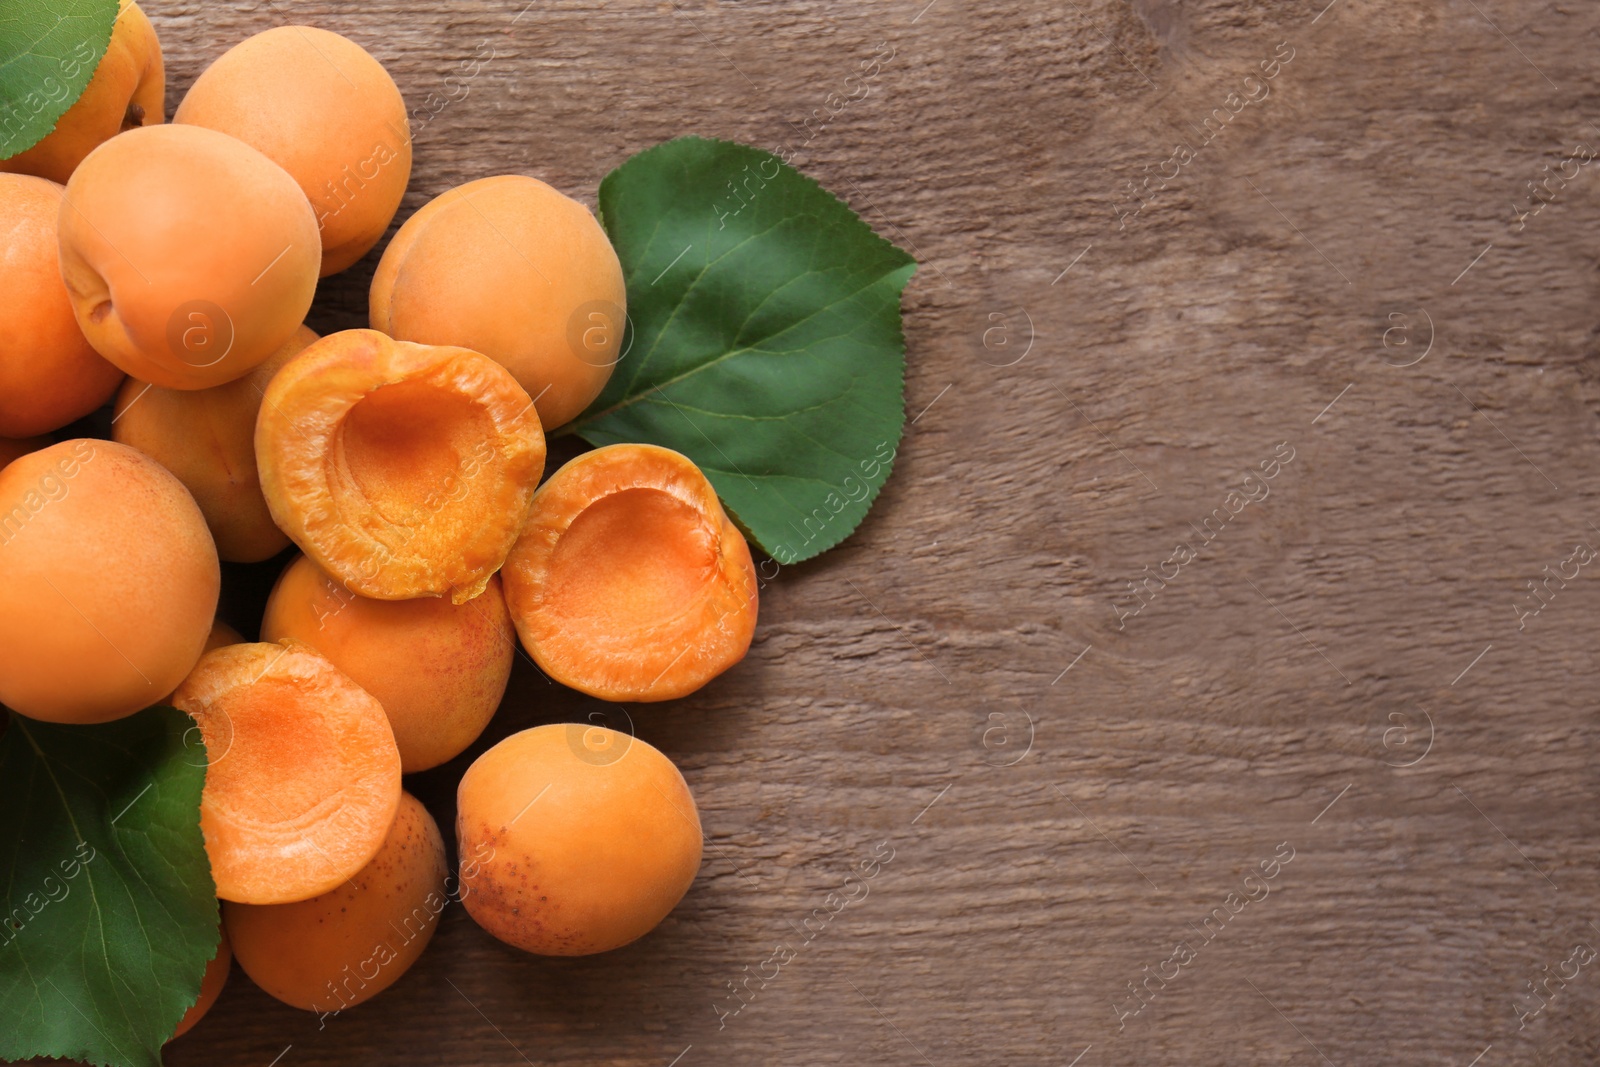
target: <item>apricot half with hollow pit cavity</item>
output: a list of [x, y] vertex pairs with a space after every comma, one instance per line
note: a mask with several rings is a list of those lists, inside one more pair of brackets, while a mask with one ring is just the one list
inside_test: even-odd
[[523, 533], [507, 561], [503, 576], [508, 604], [524, 647], [547, 675], [578, 690], [608, 700], [659, 701], [689, 694], [740, 660], [752, 641], [757, 615], [757, 580], [747, 544], [721, 507], [714, 489], [695, 465], [679, 453], [653, 445], [620, 444], [600, 448], [569, 461], [538, 490]]
[[358, 595], [390, 600], [447, 595], [458, 605], [480, 594], [515, 542], [544, 466], [545, 442], [538, 415], [527, 394], [504, 368], [472, 350], [397, 342], [372, 330], [351, 330], [325, 336], [283, 367], [269, 385], [257, 422], [255, 444], [262, 487], [274, 520], [311, 559]]
[[61, 270], [80, 328], [99, 354], [135, 378], [173, 389], [205, 388], [238, 378], [273, 354], [300, 327], [315, 290], [321, 253], [315, 218], [303, 192], [288, 173], [257, 150], [225, 134], [189, 124], [137, 128], [113, 138], [88, 155], [68, 182], [59, 220]]
[[381, 847], [398, 807], [401, 789], [400, 759], [383, 708], [374, 699], [308, 645], [288, 642], [227, 645], [206, 654], [173, 696], [173, 705], [196, 719], [205, 745], [207, 766], [199, 819], [219, 898], [246, 903], [271, 904], [304, 900], [335, 888], [366, 865]]
[[257, 34], [232, 47], [201, 74], [180, 103], [173, 120], [220, 130], [258, 149], [290, 173], [308, 196], [321, 231], [323, 276], [343, 270], [361, 258], [383, 234], [403, 197], [411, 169], [412, 153], [405, 104], [396, 85], [380, 63], [356, 43], [336, 33], [309, 26], [279, 26]]
[[369, 301], [370, 325], [397, 338], [426, 344], [459, 345], [484, 353], [507, 367], [535, 400], [543, 426], [552, 430], [573, 419], [599, 395], [618, 360], [625, 324], [626, 289], [620, 262], [605, 233], [588, 208], [533, 177], [508, 175], [479, 179], [443, 193], [407, 219], [386, 248], [373, 277]]
[[422, 954], [448, 901], [446, 882], [448, 871], [443, 838], [433, 818], [416, 798], [403, 792], [396, 816], [380, 850], [357, 874], [325, 894], [301, 902], [273, 905], [222, 903], [223, 916], [239, 965], [262, 990], [294, 1008], [333, 1014], [363, 1002], [392, 985]]
[[113, 438], [155, 458], [180, 479], [194, 496], [215, 539], [220, 559], [233, 562], [256, 562], [267, 559], [289, 546], [289, 538], [274, 524], [261, 490], [254, 449], [255, 420], [266, 388], [276, 371], [318, 337], [302, 325], [277, 352], [239, 379], [203, 390], [171, 390], [129, 378], [118, 393], [112, 425]]
[[554, 723], [516, 733], [482, 754], [465, 773], [458, 788], [457, 827], [462, 902], [473, 919], [494, 937], [532, 953], [569, 956], [607, 951], [635, 941], [661, 922], [693, 883], [702, 857], [702, 831], [695, 803], [682, 774], [663, 753], [637, 738], [598, 726]]
[[63, 187], [39, 177], [0, 173], [0, 313], [0, 436], [26, 437], [54, 430], [97, 409], [113, 394], [124, 374], [95, 351], [78, 325], [69, 296], [62, 283], [59, 255], [58, 222], [63, 196]]
[[512, 670], [516, 642], [498, 576], [491, 578], [482, 595], [460, 605], [438, 597], [385, 602], [356, 595], [303, 555], [286, 567], [269, 597], [262, 625], [263, 641], [294, 639], [310, 644], [380, 701], [389, 719], [406, 774], [432, 768], [455, 757], [478, 738], [498, 708]]
[[[155, 29], [137, 3], [122, 0], [108, 45], [83, 92], [41, 141], [19, 154], [0, 161], [0, 171], [35, 175], [65, 184], [75, 168], [96, 146], [127, 129], [164, 122], [164, 61]], [[89, 53], [87, 41], [81, 41], [60, 60], [63, 73]]]
[[0, 702], [25, 716], [60, 723], [97, 723], [119, 718], [161, 701], [196, 664], [212, 624], [220, 588], [220, 565], [200, 511], [183, 485], [150, 457], [115, 442], [85, 439], [63, 442], [20, 457], [0, 471]]

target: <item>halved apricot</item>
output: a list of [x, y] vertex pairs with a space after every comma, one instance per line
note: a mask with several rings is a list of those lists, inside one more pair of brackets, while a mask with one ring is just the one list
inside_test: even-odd
[[498, 576], [492, 577], [483, 594], [459, 606], [437, 597], [385, 602], [351, 593], [304, 555], [285, 568], [268, 600], [261, 630], [263, 641], [294, 639], [310, 644], [380, 701], [389, 719], [406, 774], [432, 768], [455, 757], [478, 738], [494, 714], [506, 690], [515, 654], [515, 638]]
[[199, 817], [219, 898], [245, 903], [270, 904], [300, 901], [327, 892], [359, 871], [379, 850], [394, 818], [401, 792], [401, 761], [381, 705], [316, 651], [300, 642], [232, 644], [207, 653], [173, 696], [173, 705], [196, 719], [206, 747], [208, 764]]
[[526, 392], [502, 366], [472, 350], [398, 342], [373, 330], [349, 330], [323, 337], [282, 368], [269, 385], [257, 422], [255, 444], [262, 486], [273, 519], [304, 552], [349, 589], [363, 596], [389, 600], [448, 595], [458, 605], [480, 594], [517, 539], [545, 462], [545, 440], [536, 410]]
[[194, 496], [215, 539], [220, 559], [233, 562], [260, 562], [288, 547], [290, 539], [274, 524], [261, 491], [254, 448], [254, 428], [265, 389], [278, 369], [318, 338], [314, 332], [302, 325], [286, 344], [264, 362], [234, 381], [201, 390], [173, 390], [129, 378], [117, 395], [112, 426], [113, 438], [153, 457], [179, 478]]
[[607, 700], [659, 701], [689, 694], [743, 658], [753, 637], [757, 613], [757, 580], [747, 543], [723, 510], [712, 486], [692, 462], [677, 452], [653, 445], [619, 444], [596, 449], [565, 464], [537, 491], [524, 531], [507, 561], [503, 575], [508, 605], [525, 648], [547, 675], [573, 688]]
[[583, 955], [612, 950], [642, 937], [671, 912], [694, 881], [702, 857], [703, 835], [694, 799], [681, 773], [667, 756], [643, 741], [605, 727], [554, 723], [513, 734], [481, 755], [465, 773], [458, 788], [457, 827], [462, 902], [473, 919], [491, 935], [516, 947], [543, 955]]
[[433, 818], [416, 798], [403, 792], [397, 814], [383, 844], [372, 860], [349, 880], [324, 894], [302, 902], [272, 905], [223, 903], [223, 917], [239, 964], [256, 984], [279, 1001], [306, 1010], [332, 1014], [366, 1000], [392, 985], [418, 959], [431, 938], [448, 900], [446, 881], [448, 872], [443, 838]]

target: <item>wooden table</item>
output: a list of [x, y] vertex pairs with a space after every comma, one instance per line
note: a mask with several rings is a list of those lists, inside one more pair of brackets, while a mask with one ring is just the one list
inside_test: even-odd
[[[1247, 2], [618, 0], [222, 4], [149, 0], [167, 54], [169, 111], [207, 62], [249, 33], [291, 21], [346, 33], [385, 61], [412, 106], [445, 101], [420, 131], [404, 216], [457, 182], [508, 171], [533, 174], [592, 204], [599, 179], [634, 151], [689, 131], [777, 147], [882, 44], [894, 54], [874, 82], [795, 159], [924, 264], [905, 295], [910, 426], [885, 496], [849, 542], [766, 587], [755, 645], [744, 664], [690, 700], [632, 712], [636, 731], [682, 764], [708, 834], [704, 868], [684, 904], [643, 942], [595, 959], [539, 960], [496, 943], [453, 906], [420, 964], [387, 994], [325, 1024], [270, 1000], [237, 971], [211, 1017], [168, 1058], [186, 1065], [913, 1064], [1193, 1065], [1596, 1064], [1600, 1050], [1600, 946], [1599, 567], [1581, 562], [1600, 542], [1600, 182], [1595, 5], [1480, 0]], [[466, 757], [408, 783], [448, 827], [456, 781], [471, 755], [514, 730], [606, 710], [547, 683], [523, 662], [491, 733]], [[311, 324], [322, 331], [362, 325], [374, 256], [323, 285]]]

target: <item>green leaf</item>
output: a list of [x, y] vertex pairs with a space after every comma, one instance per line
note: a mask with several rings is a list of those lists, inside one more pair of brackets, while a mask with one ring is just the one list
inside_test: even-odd
[[6, 0], [0, 17], [0, 160], [30, 148], [53, 130], [58, 120], [81, 95], [107, 49], [118, 12], [118, 0]]
[[199, 993], [201, 976], [217, 945], [219, 913], [199, 823], [199, 804], [207, 760], [191, 718], [171, 708], [158, 706], [113, 723], [91, 726], [54, 725], [12, 715], [0, 748], [0, 1060], [49, 1055], [120, 1067], [159, 1067], [161, 1047]]
[[631, 336], [604, 392], [570, 427], [591, 443], [650, 442], [682, 451], [704, 470], [735, 520], [758, 545], [782, 564], [811, 557], [843, 540], [862, 520], [890, 471], [903, 426], [904, 351], [899, 296], [917, 266], [909, 255], [875, 234], [849, 207], [767, 151], [729, 142], [682, 137], [635, 155], [602, 181], [599, 213], [626, 272]]

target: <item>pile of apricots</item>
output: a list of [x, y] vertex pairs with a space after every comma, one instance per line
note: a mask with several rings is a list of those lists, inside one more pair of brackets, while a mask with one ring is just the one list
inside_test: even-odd
[[[200, 822], [224, 920], [217, 954], [180, 1034], [211, 1006], [234, 958], [261, 988], [286, 1003], [321, 1013], [343, 1011], [389, 986], [420, 956], [447, 901], [457, 899], [493, 937], [536, 954], [606, 952], [646, 934], [681, 900], [700, 866], [702, 836], [696, 805], [678, 768], [655, 748], [609, 729], [553, 724], [517, 732], [481, 754], [459, 782], [455, 876], [439, 828], [402, 779], [455, 758], [480, 736], [503, 698], [518, 643], [548, 677], [605, 701], [659, 701], [689, 694], [745, 656], [757, 618], [757, 583], [749, 549], [702, 472], [681, 454], [653, 445], [616, 444], [581, 454], [544, 480], [545, 428], [566, 424], [598, 396], [617, 361], [626, 301], [623, 270], [589, 209], [531, 176], [490, 176], [444, 192], [401, 224], [379, 260], [370, 289], [370, 327], [318, 337], [303, 324], [320, 278], [351, 267], [383, 237], [402, 200], [413, 164], [405, 103], [384, 67], [352, 40], [311, 26], [280, 26], [236, 44], [198, 77], [166, 123], [162, 53], [147, 16], [124, 0], [110, 45], [85, 92], [43, 141], [0, 167], [0, 702], [16, 714], [59, 724], [100, 724], [166, 703], [194, 717], [208, 753]], [[255, 643], [216, 619], [223, 561], [262, 562], [297, 546], [272, 591]], [[110, 403], [112, 440], [57, 433]]]

